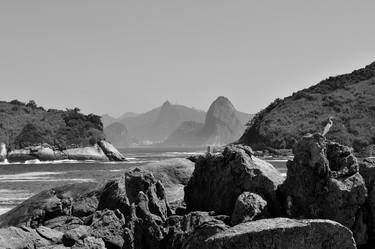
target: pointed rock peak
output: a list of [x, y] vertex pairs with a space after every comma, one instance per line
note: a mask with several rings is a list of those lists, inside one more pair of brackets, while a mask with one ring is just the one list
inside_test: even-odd
[[171, 106], [172, 105], [168, 100], [164, 102], [162, 106], [162, 108], [166, 108]]
[[235, 109], [233, 105], [229, 99], [223, 96], [219, 96], [211, 105], [209, 109], [214, 109], [223, 107], [227, 107], [231, 109]]

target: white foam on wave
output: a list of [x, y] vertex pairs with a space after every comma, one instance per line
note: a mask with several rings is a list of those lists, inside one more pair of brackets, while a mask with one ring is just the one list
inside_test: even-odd
[[16, 174], [0, 175], [0, 182], [4, 183], [4, 182], [8, 183], [15, 182], [49, 182], [68, 181], [90, 182], [95, 181], [96, 180], [89, 178], [55, 178], [50, 176], [53, 176], [65, 174], [72, 171], [49, 172], [44, 172], [40, 171], [42, 172], [31, 172]]
[[89, 178], [62, 178], [56, 179], [48, 178], [44, 178], [40, 177], [42, 178], [24, 179], [10, 179], [0, 180], [0, 182], [5, 183], [24, 182], [59, 182], [63, 181], [68, 182], [68, 181], [87, 182], [95, 182], [95, 179]]

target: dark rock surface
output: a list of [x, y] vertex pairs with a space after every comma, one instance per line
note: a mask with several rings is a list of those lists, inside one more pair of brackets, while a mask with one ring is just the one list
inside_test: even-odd
[[[330, 219], [338, 222], [353, 230], [355, 236], [362, 237], [364, 226], [354, 226], [361, 223], [358, 219], [362, 211], [362, 207], [366, 201], [367, 191], [364, 180], [358, 172], [358, 164], [356, 159], [351, 152], [349, 148], [329, 141], [319, 134], [313, 135], [306, 135], [298, 142], [294, 149], [294, 160], [287, 163], [288, 171], [287, 178], [282, 187], [282, 191], [285, 195], [285, 202], [286, 214], [291, 217], [302, 218], [315, 218]], [[357, 241], [358, 244], [362, 244], [367, 241]]]
[[278, 186], [282, 183], [284, 179], [280, 172], [270, 164], [253, 156], [251, 148], [246, 146], [238, 145], [232, 145], [225, 148], [221, 154], [209, 154], [200, 157], [196, 163], [194, 173], [185, 189], [185, 200], [188, 211], [214, 211], [218, 214], [225, 214], [230, 216], [232, 214], [236, 200], [240, 194], [246, 191], [258, 194], [266, 200], [272, 213], [276, 214], [280, 211], [276, 193]]
[[110, 143], [104, 140], [102, 140], [98, 142], [98, 144], [99, 146], [110, 161], [125, 161], [126, 159], [122, 153], [121, 153]]
[[246, 248], [257, 249], [275, 249], [273, 248], [283, 249], [355, 249], [356, 245], [350, 230], [339, 223], [327, 220], [295, 220], [284, 218], [277, 218], [273, 219], [266, 219], [240, 224], [215, 235], [209, 238], [198, 248], [207, 249], [242, 249]]
[[260, 196], [256, 194], [248, 192], [244, 192], [237, 198], [231, 218], [231, 225], [235, 225], [246, 222], [260, 219], [269, 218], [270, 216], [267, 209], [267, 202]]

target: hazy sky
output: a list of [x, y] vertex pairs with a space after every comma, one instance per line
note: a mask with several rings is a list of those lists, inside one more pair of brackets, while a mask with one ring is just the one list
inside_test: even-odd
[[0, 100], [19, 99], [23, 101], [33, 99], [40, 105], [50, 108], [80, 107], [84, 112], [107, 113], [117, 116], [127, 111], [141, 112], [160, 105], [167, 99], [172, 102], [207, 110], [211, 102], [219, 95], [227, 96], [240, 111], [253, 113], [266, 106], [277, 97], [285, 97], [298, 90], [312, 85], [329, 76], [349, 72], [375, 61], [375, 38], [374, 19], [375, 1], [324, 0], [320, 1], [258, 1], [214, 0], [128, 1], [32, 0], [18, 1], [14, 0], [0, 1]]

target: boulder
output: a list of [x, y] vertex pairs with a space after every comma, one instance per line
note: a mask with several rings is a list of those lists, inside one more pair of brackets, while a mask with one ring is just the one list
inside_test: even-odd
[[71, 249], [107, 249], [103, 240], [98, 238], [91, 237], [87, 237], [82, 240], [78, 241]]
[[143, 169], [135, 168], [133, 170], [127, 171], [123, 177], [109, 182], [105, 185], [104, 189], [99, 201], [98, 210], [109, 209], [113, 210], [118, 209], [126, 215], [128, 215], [130, 211], [130, 204], [138, 202], [138, 196], [139, 192], [143, 192], [148, 198], [149, 209], [151, 213], [159, 216], [164, 220], [166, 220], [167, 215], [171, 213], [167, 200], [165, 190], [162, 184], [156, 180], [152, 173]]
[[201, 211], [214, 211], [218, 214], [232, 215], [235, 203], [239, 195], [246, 191], [258, 194], [267, 201], [271, 212], [276, 216], [279, 212], [279, 205], [277, 195], [278, 186], [283, 182], [284, 178], [278, 170], [270, 164], [253, 156], [251, 148], [243, 145], [231, 145], [226, 147], [221, 154], [211, 154], [209, 153], [204, 156], [200, 156], [195, 165], [194, 172], [188, 184], [185, 188], [185, 200], [188, 211], [200, 210]]
[[[358, 163], [356, 159], [349, 148], [327, 140], [319, 134], [312, 135], [308, 134], [301, 139], [296, 145], [293, 151], [294, 155], [293, 161], [288, 161], [287, 165], [288, 171], [286, 180], [281, 188], [281, 192], [284, 193], [286, 214], [290, 217], [305, 218], [313, 218], [330, 219], [338, 222], [353, 230], [355, 237], [363, 232], [364, 227], [354, 226], [361, 223], [356, 221], [362, 211], [362, 207], [366, 200], [367, 195], [367, 191], [364, 180], [358, 172]], [[358, 244], [362, 244], [367, 241], [357, 241]], [[362, 231], [354, 231], [358, 229]]]
[[328, 220], [296, 220], [285, 218], [277, 218], [273, 219], [264, 219], [252, 222], [242, 223], [212, 236], [195, 248], [210, 249], [242, 249], [246, 248], [257, 249], [275, 249], [273, 248], [283, 249], [355, 249], [356, 245], [350, 230], [342, 225], [336, 222]]
[[89, 236], [89, 230], [90, 228], [91, 227], [82, 225], [75, 228], [67, 231], [63, 234], [62, 241], [65, 246], [72, 246], [81, 240]]
[[126, 157], [121, 153], [110, 143], [104, 140], [102, 140], [98, 142], [98, 144], [99, 146], [110, 161], [126, 161]]
[[60, 235], [59, 232], [50, 230], [47, 228], [40, 228], [39, 232], [33, 229], [26, 227], [9, 227], [0, 229], [0, 248], [24, 249], [27, 248], [38, 248], [56, 243], [56, 240], [60, 239]]
[[88, 147], [73, 148], [65, 150], [62, 152], [68, 156], [68, 159], [73, 160], [83, 161], [87, 160], [102, 161], [108, 161], [108, 158], [101, 148], [97, 145], [92, 146]]
[[7, 155], [7, 149], [5, 144], [4, 143], [0, 143], [0, 162], [2, 162], [6, 159]]
[[31, 155], [30, 149], [16, 149], [18, 150], [13, 150], [9, 152], [7, 158], [9, 162], [25, 162], [25, 161], [38, 159], [35, 155]]
[[246, 222], [265, 218], [269, 218], [269, 214], [267, 208], [267, 202], [260, 196], [256, 194], [248, 192], [243, 192], [237, 199], [235, 205], [234, 210], [231, 217], [231, 223], [233, 226], [242, 223]]
[[125, 224], [125, 219], [122, 213], [118, 210], [113, 211], [111, 210], [105, 210], [103, 211], [98, 211], [94, 213], [88, 232], [91, 236], [95, 238], [99, 238], [103, 240], [106, 248], [121, 249], [123, 247], [124, 241], [123, 236]]
[[206, 239], [215, 234], [223, 231], [229, 228], [224, 222], [211, 215], [207, 212], [202, 212], [196, 211], [188, 214], [184, 216], [173, 216], [169, 217], [168, 221], [169, 231], [167, 238], [167, 248], [172, 249], [178, 249], [182, 248], [186, 249], [191, 248], [191, 249], [198, 248]]
[[81, 196], [93, 191], [98, 187], [98, 183], [92, 182], [87, 182], [83, 183], [76, 183], [62, 186], [43, 191], [25, 201], [13, 209], [0, 216], [0, 227], [15, 226], [25, 225], [32, 227], [37, 227], [44, 224], [48, 221], [59, 216], [68, 216], [72, 214], [72, 207], [75, 201]]
[[84, 224], [83, 220], [77, 217], [68, 215], [70, 216], [60, 216], [47, 220], [43, 222], [43, 226], [44, 226], [63, 232], [73, 229], [80, 226]]
[[368, 208], [368, 214], [367, 223], [369, 227], [369, 238], [371, 241], [375, 241], [375, 161], [367, 159], [364, 160], [364, 161], [360, 163], [359, 171], [363, 178], [364, 178], [366, 186], [368, 190], [368, 202], [367, 200]]
[[38, 234], [42, 237], [52, 242], [57, 244], [62, 242], [63, 233], [59, 231], [43, 226], [41, 226], [35, 229]]
[[42, 144], [44, 145], [28, 147], [30, 150], [30, 154], [38, 159], [38, 160], [43, 161], [51, 161], [56, 160], [55, 153], [55, 152], [52, 147], [47, 144]]

